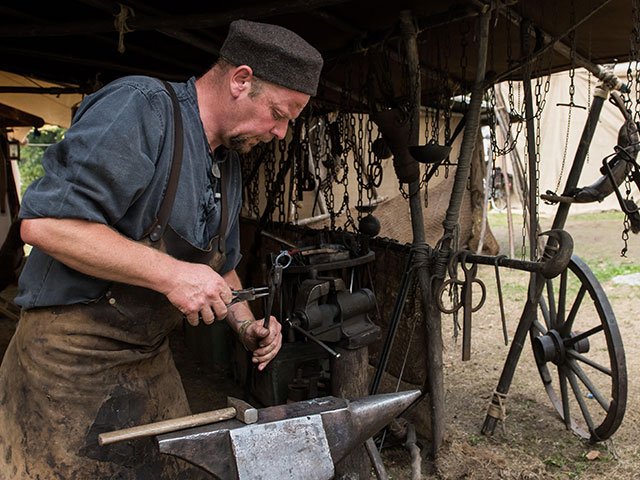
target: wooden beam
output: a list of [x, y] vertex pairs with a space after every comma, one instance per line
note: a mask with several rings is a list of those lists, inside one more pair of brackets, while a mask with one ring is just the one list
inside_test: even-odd
[[[314, 9], [329, 5], [343, 3], [347, 0], [292, 0], [285, 2], [275, 0], [270, 2], [223, 12], [204, 13], [181, 15], [170, 15], [163, 17], [141, 16], [132, 18], [127, 24], [132, 31], [139, 31], [165, 29], [204, 29], [227, 25], [232, 21], [238, 19], [257, 19], [275, 17]], [[39, 24], [34, 24], [5, 25], [0, 31], [0, 38], [22, 38], [33, 37], [37, 38], [55, 36], [83, 35], [108, 32], [114, 32], [113, 19], [45, 25]]]
[[42, 127], [44, 124], [44, 120], [40, 117], [36, 116], [15, 108], [0, 103], [0, 124], [4, 127], [32, 126], [38, 128]]
[[[217, 56], [219, 55], [219, 48], [216, 44], [206, 41], [191, 33], [177, 29], [166, 28], [156, 30], [160, 33], [166, 36], [177, 40]], [[115, 1], [99, 0], [78, 0], [85, 4], [114, 15], [118, 12], [121, 4]], [[166, 12], [132, 1], [127, 2], [122, 2], [123, 5], [128, 5], [136, 11], [142, 11], [145, 15], [166, 16]], [[130, 49], [130, 43], [125, 46]]]
[[151, 70], [119, 63], [99, 61], [89, 58], [84, 58], [54, 54], [40, 51], [31, 50], [6, 47], [0, 44], [0, 53], [20, 56], [26, 58], [31, 58], [47, 60], [57, 62], [75, 64], [95, 68], [112, 70], [130, 74], [155, 76], [166, 80], [175, 81], [183, 81], [189, 76], [189, 72], [179, 75], [165, 73], [167, 72]]
[[6, 93], [19, 94], [49, 94], [53, 95], [76, 94], [88, 94], [92, 93], [92, 90], [82, 87], [32, 87], [10, 86], [0, 86], [0, 94]]
[[[172, 65], [191, 71], [198, 71], [202, 68], [193, 64], [189, 64], [179, 59], [169, 57], [163, 52], [139, 47], [135, 44], [127, 43], [127, 51], [139, 54], [143, 56], [160, 60], [164, 62], [168, 62]], [[0, 14], [14, 18], [20, 18], [31, 22], [45, 24], [53, 24], [49, 20], [39, 17], [22, 13], [10, 8], [4, 7], [0, 7]], [[91, 35], [90, 37], [105, 45], [112, 45], [115, 51], [117, 48], [117, 38], [112, 35]], [[103, 4], [102, 0], [81, 0], [85, 3], [91, 6], [97, 6]]]
[[[541, 33], [543, 37], [544, 46], [527, 57], [520, 60], [517, 64], [496, 76], [491, 83], [497, 83], [507, 78], [517, 71], [523, 68], [525, 64], [533, 62], [548, 51], [549, 49], [553, 49], [567, 59], [571, 58], [571, 48], [562, 41], [566, 36], [588, 20], [612, 0], [605, 0], [598, 6], [563, 33], [555, 37], [536, 26], [537, 31]], [[574, 58], [576, 65], [584, 67], [598, 78], [602, 79], [604, 72], [602, 67], [593, 63], [585, 57], [574, 51]], [[518, 26], [525, 20], [516, 12], [510, 8], [506, 19]]]

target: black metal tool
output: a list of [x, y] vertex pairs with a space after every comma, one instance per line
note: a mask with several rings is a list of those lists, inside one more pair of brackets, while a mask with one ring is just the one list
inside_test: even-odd
[[282, 274], [284, 267], [277, 259], [273, 264], [269, 273], [268, 286], [269, 294], [266, 303], [264, 314], [264, 328], [269, 328], [269, 322], [275, 295], [282, 281]]
[[244, 301], [251, 301], [263, 297], [270, 295], [269, 287], [253, 287], [240, 290], [231, 290], [234, 297], [230, 303], [226, 304], [226, 307], [229, 307], [237, 303]]
[[[478, 311], [483, 305], [486, 298], [486, 289], [483, 283], [476, 276], [478, 267], [475, 263], [470, 266], [466, 261], [471, 252], [462, 250], [455, 253], [451, 258], [449, 265], [449, 274], [451, 278], [443, 283], [441, 288], [437, 297], [437, 303], [440, 310], [444, 313], [451, 314], [463, 308], [464, 313], [463, 320], [463, 339], [462, 360], [466, 361], [470, 359], [471, 345], [471, 325], [472, 313]], [[450, 285], [457, 285], [462, 286], [462, 301], [454, 305], [450, 308], [445, 307], [442, 301], [442, 296]], [[477, 305], [473, 306], [473, 300], [472, 295], [473, 283], [477, 283], [480, 286], [482, 294], [481, 298]], [[458, 280], [456, 268], [459, 262], [465, 275], [464, 281]]]
[[508, 345], [508, 336], [504, 306], [501, 284], [500, 276], [499, 271], [499, 262], [502, 258], [506, 258], [506, 255], [498, 255], [494, 263], [495, 272], [497, 288], [501, 317], [501, 321], [505, 346]]

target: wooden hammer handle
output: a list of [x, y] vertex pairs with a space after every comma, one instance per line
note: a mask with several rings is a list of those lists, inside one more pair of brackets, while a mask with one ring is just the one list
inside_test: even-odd
[[236, 408], [232, 407], [228, 407], [222, 409], [158, 422], [115, 431], [103, 433], [98, 436], [98, 441], [101, 446], [121, 441], [148, 436], [157, 435], [174, 431], [208, 424], [231, 419], [236, 417]]

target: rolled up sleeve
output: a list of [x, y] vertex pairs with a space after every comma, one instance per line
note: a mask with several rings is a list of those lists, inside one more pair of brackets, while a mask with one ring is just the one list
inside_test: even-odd
[[[43, 159], [45, 176], [32, 184], [25, 193], [20, 212], [20, 218], [75, 218], [112, 225], [122, 218], [131, 204], [142, 194], [154, 175], [156, 159], [164, 141], [163, 104], [132, 85], [125, 84], [112, 88], [106, 87], [98, 94], [88, 97], [82, 105], [64, 139], [46, 150]], [[101, 108], [93, 108], [99, 103]]]

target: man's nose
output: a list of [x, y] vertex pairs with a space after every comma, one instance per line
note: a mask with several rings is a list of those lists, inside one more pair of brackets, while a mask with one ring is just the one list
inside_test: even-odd
[[281, 140], [285, 138], [288, 126], [288, 121], [284, 120], [283, 121], [279, 121], [275, 123], [274, 127], [272, 128], [271, 133], [276, 136]]

